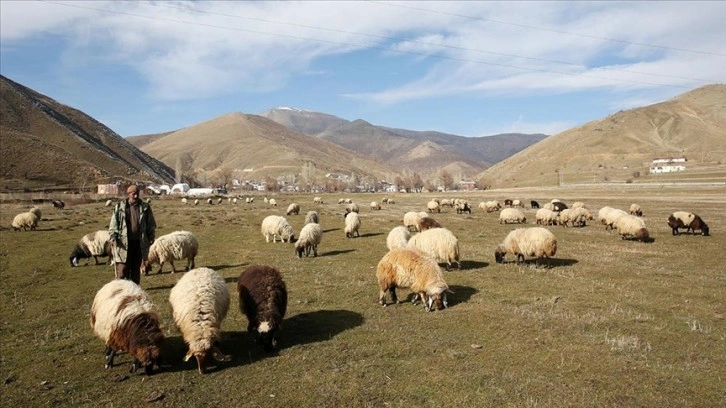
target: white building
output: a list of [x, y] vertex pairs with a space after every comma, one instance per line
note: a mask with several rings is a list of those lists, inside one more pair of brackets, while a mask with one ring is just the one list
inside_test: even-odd
[[678, 157], [676, 158], [659, 158], [653, 159], [652, 163], [649, 170], [651, 174], [656, 174], [676, 172], [685, 171], [686, 167], [681, 164], [675, 164], [678, 163], [683, 163], [687, 162], [687, 157]]

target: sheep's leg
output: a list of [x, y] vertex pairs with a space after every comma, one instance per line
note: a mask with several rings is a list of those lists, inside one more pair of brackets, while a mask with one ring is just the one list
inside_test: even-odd
[[115, 355], [115, 350], [114, 350], [107, 346], [105, 350], [105, 368], [108, 369], [112, 367], [113, 366], [113, 362]]
[[99, 265], [98, 257], [94, 255], [95, 264], [98, 265]]
[[[164, 261], [160, 261], [160, 266], [157, 272], [159, 274], [161, 274], [162, 273], [162, 269], [164, 264]], [[173, 271], [172, 272], [173, 274]]]
[[171, 272], [172, 274], [176, 272], [175, 266], [174, 265], [173, 260], [170, 260], [169, 262], [172, 268], [172, 272]]
[[524, 262], [524, 255], [520, 253], [516, 255], [516, 263], [518, 264]]
[[395, 304], [399, 303], [398, 300], [395, 290], [395, 287], [392, 287], [388, 289], [391, 297], [392, 302]]
[[313, 245], [312, 247], [314, 255], [314, 257], [317, 257], [318, 256], [317, 251], [317, 245]]

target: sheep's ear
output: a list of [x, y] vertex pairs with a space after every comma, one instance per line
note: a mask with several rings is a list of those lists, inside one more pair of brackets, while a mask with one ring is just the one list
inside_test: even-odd
[[455, 294], [455, 292], [451, 291], [453, 290], [447, 289], [446, 288], [446, 292], [451, 294]]
[[190, 350], [189, 350], [184, 358], [185, 359], [182, 361], [188, 362], [190, 358], [194, 356], [194, 353]]

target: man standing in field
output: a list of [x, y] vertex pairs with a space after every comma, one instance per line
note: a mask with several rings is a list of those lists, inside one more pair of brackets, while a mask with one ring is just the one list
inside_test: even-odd
[[116, 278], [130, 280], [140, 285], [140, 269], [142, 260], [147, 258], [150, 246], [155, 238], [156, 223], [150, 206], [139, 199], [139, 190], [137, 185], [130, 185], [127, 190], [127, 198], [116, 204], [114, 208], [109, 227], [109, 231], [113, 249], [113, 256], [115, 267]]

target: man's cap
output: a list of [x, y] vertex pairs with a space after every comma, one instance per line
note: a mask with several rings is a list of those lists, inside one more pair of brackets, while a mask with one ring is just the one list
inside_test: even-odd
[[138, 193], [139, 191], [138, 186], [136, 185], [130, 185], [127, 189], [127, 194], [134, 193]]

